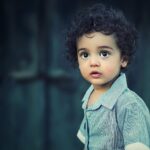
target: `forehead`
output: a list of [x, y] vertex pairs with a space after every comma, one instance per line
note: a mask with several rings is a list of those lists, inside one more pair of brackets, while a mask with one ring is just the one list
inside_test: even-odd
[[100, 32], [93, 32], [91, 33], [85, 34], [80, 37], [79, 38], [77, 41], [77, 48], [81, 48], [89, 46], [103, 46], [103, 45], [107, 46], [111, 46], [111, 47], [116, 49], [117, 48], [118, 50], [118, 46], [117, 45], [115, 36], [113, 34], [109, 35], [106, 35]]

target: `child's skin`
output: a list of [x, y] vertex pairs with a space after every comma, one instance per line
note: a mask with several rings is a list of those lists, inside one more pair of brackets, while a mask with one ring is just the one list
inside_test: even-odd
[[121, 70], [121, 68], [125, 68], [127, 66], [128, 62], [128, 61], [125, 56], [121, 56], [121, 52], [116, 43], [116, 39], [115, 39], [114, 35], [105, 35], [100, 32], [91, 32], [93, 33], [85, 34], [77, 40], [77, 55], [79, 67], [81, 73], [83, 77], [93, 85], [94, 89], [94, 90], [91, 95], [88, 102], [87, 106], [94, 104], [100, 95], [107, 91], [111, 86], [113, 82], [118, 76]]

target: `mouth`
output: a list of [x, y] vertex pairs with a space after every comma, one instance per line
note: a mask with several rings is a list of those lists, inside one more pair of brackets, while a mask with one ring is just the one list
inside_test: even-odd
[[91, 77], [94, 78], [100, 78], [102, 75], [103, 74], [97, 71], [92, 71], [90, 74]]

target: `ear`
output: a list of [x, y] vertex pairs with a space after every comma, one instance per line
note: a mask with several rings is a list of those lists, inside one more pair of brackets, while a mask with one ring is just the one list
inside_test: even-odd
[[123, 68], [127, 67], [128, 61], [128, 57], [126, 56], [122, 56], [121, 63], [121, 67]]

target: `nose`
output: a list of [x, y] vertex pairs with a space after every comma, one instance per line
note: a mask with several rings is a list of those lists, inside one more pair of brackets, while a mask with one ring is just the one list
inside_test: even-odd
[[90, 67], [99, 67], [100, 65], [100, 60], [96, 57], [92, 57], [90, 60]]

